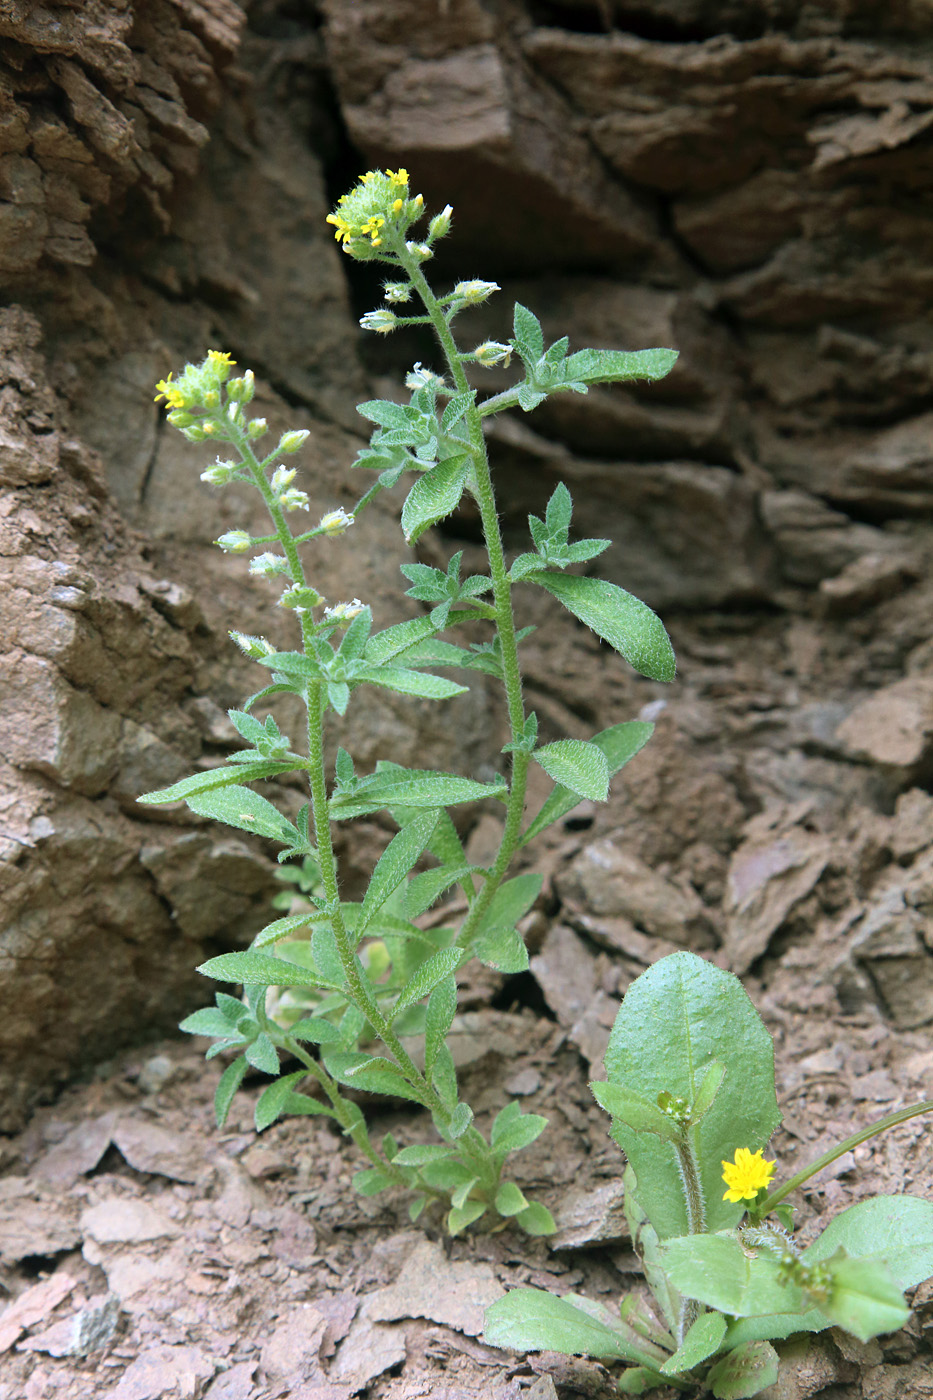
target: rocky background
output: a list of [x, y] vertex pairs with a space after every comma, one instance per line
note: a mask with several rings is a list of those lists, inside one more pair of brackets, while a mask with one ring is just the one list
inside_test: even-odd
[[[530, 698], [550, 739], [642, 713], [658, 719], [658, 735], [599, 813], [580, 812], [547, 896], [566, 919], [541, 935], [534, 972], [543, 998], [594, 1062], [627, 977], [672, 944], [694, 946], [772, 991], [772, 1009], [868, 1017], [882, 1038], [933, 1022], [933, 707], [931, 203], [933, 76], [926, 0], [486, 0], [91, 0], [84, 4], [0, 0], [0, 519], [2, 675], [0, 679], [1, 1130], [17, 1128], [36, 1099], [127, 1043], [171, 1026], [205, 991], [192, 968], [206, 954], [243, 943], [264, 920], [274, 882], [269, 852], [175, 812], [137, 809], [134, 797], [221, 757], [232, 739], [224, 711], [256, 686], [252, 670], [225, 638], [230, 624], [275, 635], [273, 596], [209, 543], [251, 508], [201, 486], [199, 451], [165, 428], [152, 398], [154, 380], [214, 345], [254, 368], [271, 425], [314, 428], [303, 464], [313, 512], [351, 503], [359, 491], [347, 468], [363, 438], [354, 403], [388, 389], [432, 346], [413, 337], [363, 344], [355, 319], [377, 302], [373, 280], [340, 256], [323, 216], [362, 169], [404, 163], [431, 208], [452, 203], [456, 221], [436, 275], [495, 278], [504, 292], [473, 319], [477, 336], [507, 337], [512, 297], [535, 307], [553, 339], [568, 332], [575, 347], [674, 345], [682, 358], [663, 384], [569, 396], [496, 425], [493, 446], [509, 547], [523, 549], [525, 518], [563, 477], [576, 497], [578, 531], [614, 537], [598, 571], [646, 598], [669, 622], [682, 667], [669, 691], [629, 676], [548, 599], [524, 598]], [[365, 764], [381, 756], [478, 772], [499, 760], [497, 701], [481, 689], [447, 709], [372, 702], [352, 720], [348, 745]], [[397, 566], [406, 556], [389, 501], [320, 555], [327, 596], [371, 599], [383, 625], [406, 614]], [[475, 548], [475, 523], [467, 511], [418, 546], [425, 560]], [[342, 859], [351, 881], [387, 836], [372, 822], [345, 837]]]

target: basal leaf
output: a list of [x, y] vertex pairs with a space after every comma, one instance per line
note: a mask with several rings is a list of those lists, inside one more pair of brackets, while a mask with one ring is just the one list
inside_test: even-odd
[[767, 1341], [754, 1341], [746, 1343], [723, 1356], [711, 1369], [705, 1380], [717, 1400], [746, 1400], [777, 1382], [779, 1373], [779, 1357]]
[[570, 1355], [581, 1355], [601, 1359], [635, 1359], [625, 1338], [565, 1300], [537, 1289], [513, 1289], [486, 1309], [483, 1337], [487, 1344], [523, 1352], [551, 1350]]
[[880, 1195], [858, 1202], [834, 1217], [819, 1237], [804, 1251], [803, 1260], [808, 1264], [827, 1259], [842, 1246], [851, 1257], [873, 1256], [883, 1262], [898, 1289], [909, 1288], [933, 1276], [933, 1202], [910, 1195]]

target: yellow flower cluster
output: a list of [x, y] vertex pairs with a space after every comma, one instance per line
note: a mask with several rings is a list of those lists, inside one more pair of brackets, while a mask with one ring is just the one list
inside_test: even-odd
[[408, 195], [409, 172], [401, 168], [395, 171], [367, 171], [352, 190], [338, 199], [336, 210], [327, 216], [326, 221], [335, 227], [335, 236], [345, 251], [360, 255], [362, 243], [372, 250], [381, 248], [387, 219], [392, 218], [402, 234], [423, 212], [423, 198], [420, 194], [411, 199]]
[[754, 1154], [748, 1148], [738, 1148], [733, 1162], [722, 1161], [723, 1170], [722, 1177], [728, 1188], [722, 1199], [734, 1203], [744, 1200], [753, 1200], [761, 1189], [768, 1186], [774, 1173], [776, 1162], [763, 1160], [763, 1149], [758, 1149]]

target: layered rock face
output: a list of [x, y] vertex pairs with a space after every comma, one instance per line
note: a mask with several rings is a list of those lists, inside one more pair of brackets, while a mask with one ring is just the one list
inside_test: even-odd
[[[256, 687], [250, 669], [225, 640], [230, 624], [274, 635], [274, 595], [209, 543], [253, 508], [200, 485], [198, 451], [163, 429], [151, 385], [170, 369], [216, 345], [255, 369], [270, 425], [313, 427], [303, 483], [321, 513], [359, 495], [347, 469], [362, 436], [353, 406], [432, 349], [400, 338], [360, 355], [354, 319], [378, 290], [345, 266], [323, 220], [332, 199], [365, 167], [406, 164], [430, 206], [454, 205], [455, 231], [436, 273], [496, 277], [504, 293], [473, 318], [476, 337], [506, 338], [505, 296], [533, 305], [552, 339], [625, 348], [672, 344], [682, 357], [663, 384], [567, 396], [495, 426], [492, 446], [509, 540], [522, 549], [526, 517], [561, 477], [572, 487], [578, 530], [618, 541], [599, 568], [678, 621], [705, 673], [734, 666], [695, 640], [710, 609], [786, 620], [798, 680], [827, 637], [838, 662], [820, 715], [805, 688], [781, 700], [784, 715], [809, 707], [787, 758], [747, 732], [746, 765], [704, 759], [719, 720], [688, 713], [679, 736], [702, 828], [707, 797], [724, 815], [722, 833], [644, 842], [637, 856], [704, 896], [707, 922], [747, 966], [781, 924], [749, 943], [735, 929], [742, 900], [722, 884], [729, 853], [764, 838], [749, 822], [774, 797], [793, 808], [802, 784], [869, 808], [929, 782], [932, 722], [897, 717], [928, 712], [933, 655], [922, 630], [933, 494], [930, 215], [924, 201], [933, 162], [933, 64], [923, 45], [925, 3], [656, 0], [562, 4], [323, 0], [319, 7], [209, 0], [98, 0], [81, 4], [0, 3], [0, 428], [3, 793], [0, 964], [9, 1010], [0, 1027], [0, 1128], [13, 1126], [37, 1093], [192, 1004], [201, 954], [246, 940], [261, 923], [273, 883], [269, 853], [178, 815], [135, 808], [134, 795], [219, 758], [232, 741], [224, 710]], [[495, 716], [481, 690], [448, 711], [380, 703], [358, 711], [347, 744], [365, 765], [380, 757], [470, 769], [501, 762]], [[405, 557], [390, 503], [320, 554], [322, 592], [376, 601], [382, 625], [405, 615], [396, 565]], [[529, 654], [538, 711], [566, 733], [584, 709], [571, 632], [562, 658], [535, 641]], [[869, 1000], [871, 949], [888, 945], [866, 923], [850, 984]], [[827, 860], [786, 822], [793, 868], [821, 875]], [[680, 800], [673, 779], [641, 805], [660, 833]], [[345, 847], [345, 868], [385, 836], [373, 829]], [[451, 527], [468, 548], [474, 524], [467, 511]], [[709, 703], [729, 705], [729, 681], [721, 677]], [[911, 931], [916, 976], [930, 959]], [[915, 997], [907, 1024], [924, 1022], [927, 1002]]]

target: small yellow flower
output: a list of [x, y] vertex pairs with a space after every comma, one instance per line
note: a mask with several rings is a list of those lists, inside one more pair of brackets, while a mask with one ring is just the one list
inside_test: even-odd
[[723, 1170], [722, 1177], [728, 1188], [722, 1199], [734, 1203], [744, 1200], [753, 1200], [761, 1189], [768, 1186], [774, 1173], [776, 1162], [763, 1160], [762, 1148], [753, 1153], [748, 1148], [738, 1148], [733, 1162], [722, 1161]]
[[208, 350], [208, 360], [221, 365], [231, 367], [235, 366], [236, 362], [232, 360], [231, 355], [227, 352], [221, 352], [213, 350]]
[[167, 377], [159, 381], [156, 386], [158, 392], [154, 400], [157, 404], [164, 397], [167, 407], [173, 410], [184, 408], [186, 403], [184, 393], [172, 382], [172, 373], [170, 372]]

